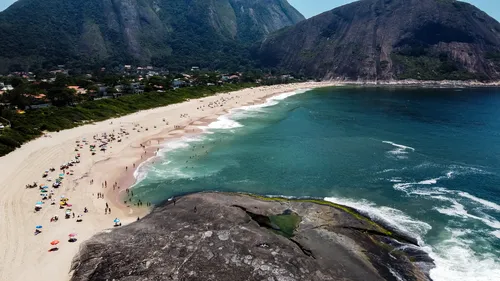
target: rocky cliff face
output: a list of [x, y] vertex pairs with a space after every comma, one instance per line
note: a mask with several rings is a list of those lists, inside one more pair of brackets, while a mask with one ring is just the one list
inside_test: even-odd
[[250, 280], [361, 280], [429, 280], [427, 270], [433, 266], [432, 260], [418, 247], [413, 239], [386, 229], [349, 208], [322, 201], [258, 198], [246, 195], [215, 193], [203, 193], [189, 195], [178, 199], [175, 204], [171, 203], [155, 209], [152, 214], [130, 225], [97, 235], [83, 245], [80, 252], [73, 260], [71, 281], [110, 280], [215, 280], [219, 281]]
[[52, 65], [73, 63], [78, 64], [118, 63], [157, 64], [173, 67], [184, 67], [194, 65], [217, 67], [232, 60], [236, 61], [243, 56], [248, 61], [245, 45], [256, 40], [260, 40], [269, 33], [301, 21], [305, 18], [284, 0], [117, 0], [88, 0], [84, 1], [62, 0], [20, 0], [0, 14], [0, 71], [19, 69], [48, 67]]
[[469, 4], [453, 0], [361, 0], [314, 17], [270, 36], [261, 46], [259, 55], [264, 65], [322, 78], [377, 79], [400, 79], [405, 78], [428, 79], [476, 79], [493, 80], [500, 79], [500, 24], [485, 13]]

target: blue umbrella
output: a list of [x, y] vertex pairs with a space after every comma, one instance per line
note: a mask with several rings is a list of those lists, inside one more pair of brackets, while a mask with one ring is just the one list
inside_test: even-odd
[[35, 203], [37, 204], [35, 205], [42, 205], [44, 203], [40, 201], [39, 201]]
[[41, 229], [43, 227], [41, 225], [37, 225], [36, 228], [37, 229]]
[[47, 186], [44, 186], [40, 188], [44, 189], [47, 189], [49, 187]]
[[116, 218], [114, 221], [114, 223], [119, 223], [120, 221], [120, 219]]

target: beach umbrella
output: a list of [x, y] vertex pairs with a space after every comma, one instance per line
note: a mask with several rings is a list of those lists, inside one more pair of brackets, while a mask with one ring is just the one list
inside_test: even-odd
[[71, 238], [75, 237], [78, 235], [75, 233], [70, 233], [69, 236]]
[[55, 246], [55, 245], [59, 244], [60, 241], [58, 240], [54, 240], [50, 242], [50, 244]]
[[65, 198], [65, 196], [63, 195], [59, 196], [62, 198]]
[[49, 187], [47, 186], [42, 186], [41, 188], [43, 189], [47, 189]]
[[38, 229], [42, 229], [42, 226], [40, 225], [38, 225], [34, 228]]
[[63, 172], [62, 174], [59, 174], [59, 177], [64, 177], [64, 176]]
[[37, 204], [35, 205], [42, 205], [44, 203], [40, 201], [39, 201], [35, 203]]
[[115, 217], [114, 223], [120, 223], [120, 219], [116, 218]]

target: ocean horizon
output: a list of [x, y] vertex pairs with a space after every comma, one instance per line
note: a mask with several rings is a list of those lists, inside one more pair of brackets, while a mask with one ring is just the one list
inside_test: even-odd
[[284, 93], [267, 99], [265, 103], [237, 108], [206, 126], [200, 126], [203, 134], [189, 135], [165, 142], [154, 162], [147, 161], [139, 166], [134, 175], [137, 181], [133, 188], [137, 198], [157, 204], [179, 195], [202, 191], [246, 192], [269, 196], [298, 197], [314, 197], [352, 207], [375, 220], [391, 226], [418, 240], [421, 247], [435, 260], [436, 268], [431, 270], [431, 278], [436, 281], [453, 280], [489, 280], [500, 275], [500, 111], [500, 90], [491, 88], [439, 89], [356, 87], [333, 87]]

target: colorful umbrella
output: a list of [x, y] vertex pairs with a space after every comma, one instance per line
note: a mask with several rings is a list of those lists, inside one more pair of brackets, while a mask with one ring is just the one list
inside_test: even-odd
[[44, 203], [40, 201], [39, 201], [35, 203], [37, 204], [35, 205], [40, 205]]
[[70, 232], [69, 237], [73, 238], [74, 237], [78, 235], [75, 233], [71, 233]]
[[42, 229], [42, 226], [41, 225], [37, 225], [36, 228], [37, 229]]
[[119, 223], [120, 221], [120, 219], [116, 218], [115, 217], [114, 223]]
[[51, 245], [55, 245], [59, 244], [59, 240], [52, 240], [54, 241], [50, 242]]
[[50, 188], [47, 186], [43, 186], [40, 188], [45, 189]]

